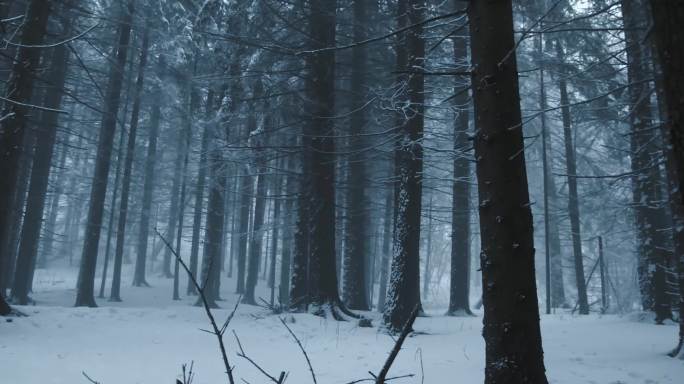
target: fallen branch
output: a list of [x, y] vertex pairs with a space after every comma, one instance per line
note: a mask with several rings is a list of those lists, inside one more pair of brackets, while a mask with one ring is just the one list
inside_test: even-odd
[[388, 373], [406, 338], [413, 330], [412, 328], [420, 309], [419, 305], [416, 305], [411, 314], [409, 318], [405, 324], [400, 335], [396, 341], [394, 346], [383, 367], [380, 372], [377, 376], [375, 382], [377, 384], [384, 384], [388, 379], [386, 378]]

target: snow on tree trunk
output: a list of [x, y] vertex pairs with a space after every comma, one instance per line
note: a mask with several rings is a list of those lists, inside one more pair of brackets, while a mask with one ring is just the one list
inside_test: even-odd
[[[420, 250], [420, 234], [422, 194], [424, 107], [424, 76], [418, 72], [405, 77], [407, 83], [400, 85], [406, 88], [406, 103], [401, 107], [406, 118], [399, 130], [400, 140], [396, 149], [396, 171], [398, 180], [395, 211], [395, 218], [392, 261], [389, 287], [383, 316], [384, 322], [390, 332], [399, 332], [406, 323], [415, 307], [420, 305], [420, 277], [419, 272]], [[425, 51], [425, 45], [422, 35], [423, 29], [420, 25], [407, 31], [405, 41], [407, 54], [405, 65], [399, 67], [400, 71], [422, 70]], [[400, 16], [399, 26], [417, 24], [424, 19], [425, 2], [421, 0], [400, 0], [398, 11]]]

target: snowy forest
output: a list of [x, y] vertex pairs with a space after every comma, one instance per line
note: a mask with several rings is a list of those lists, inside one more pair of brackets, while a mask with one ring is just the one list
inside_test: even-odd
[[289, 383], [682, 384], [684, 375], [684, 0], [0, 0], [0, 382], [10, 384]]

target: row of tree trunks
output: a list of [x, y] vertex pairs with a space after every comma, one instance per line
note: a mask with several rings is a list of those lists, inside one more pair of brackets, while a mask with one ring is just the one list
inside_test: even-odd
[[[13, 246], [8, 245], [11, 239], [12, 225], [16, 225], [16, 220], [9, 219], [17, 208], [15, 194], [20, 188], [19, 172], [21, 156], [24, 149], [23, 141], [27, 130], [29, 114], [33, 112], [28, 105], [31, 101], [34, 88], [33, 86], [42, 51], [31, 47], [42, 43], [46, 30], [48, 19], [51, 9], [50, 0], [31, 0], [28, 5], [24, 18], [24, 24], [20, 34], [19, 44], [9, 77], [5, 86], [4, 99], [4, 104], [0, 113], [0, 174], [4, 175], [0, 179], [0, 253], [0, 280], [9, 274], [3, 270], [10, 264], [8, 254], [13, 252]], [[4, 283], [0, 281], [0, 285], [3, 289], [0, 296], [4, 296]]]
[[[31, 174], [25, 215], [22, 228], [14, 280], [12, 290], [12, 301], [18, 304], [25, 305], [29, 302], [28, 294], [31, 288], [32, 276], [34, 271], [43, 219], [46, 197], [51, 165], [57, 133], [58, 113], [46, 110], [42, 112], [40, 128], [37, 128], [34, 160]], [[59, 109], [62, 102], [63, 90], [67, 74], [68, 56], [68, 48], [64, 45], [58, 45], [53, 51], [50, 59], [51, 69], [48, 78], [55, 82], [45, 92], [45, 96], [41, 104], [49, 109]], [[71, 29], [69, 21], [65, 20], [61, 31], [66, 36]]]
[[134, 79], [133, 78], [133, 71], [134, 65], [133, 52], [135, 44], [131, 43], [129, 47], [128, 69], [125, 73], [126, 80], [125, 99], [123, 106], [120, 110], [118, 119], [119, 123], [119, 137], [115, 165], [114, 181], [110, 199], [108, 224], [107, 225], [107, 233], [105, 241], [105, 249], [100, 288], [98, 298], [105, 298], [106, 279], [107, 279], [112, 249], [112, 238], [115, 234], [115, 230], [118, 210], [116, 207], [119, 200], [122, 172], [123, 167], [126, 143], [126, 119], [127, 119]]
[[582, 247], [579, 201], [577, 181], [576, 148], [575, 150], [572, 128], [572, 121], [568, 91], [568, 85], [565, 72], [562, 68], [565, 64], [565, 53], [559, 41], [555, 43], [556, 57], [561, 68], [558, 80], [559, 84], [561, 112], [564, 136], [568, 189], [568, 213], [570, 218], [573, 253], [574, 267], [578, 299], [577, 300], [579, 313], [584, 315], [589, 314], [589, 308], [586, 285]]
[[77, 284], [77, 294], [75, 306], [84, 306], [95, 307], [94, 286], [98, 249], [110, 166], [117, 112], [119, 107], [125, 67], [130, 39], [134, 3], [130, 1], [126, 4], [121, 4], [122, 9], [121, 22], [116, 39], [117, 43], [116, 56], [111, 66], [105, 94], [105, 104], [100, 128], [94, 174], [93, 174], [85, 236]]
[[149, 44], [149, 33], [146, 27], [143, 32], [142, 41], [142, 45], [139, 58], [137, 77], [133, 97], [133, 104], [124, 163], [124, 171], [122, 181], [116, 244], [113, 276], [110, 296], [109, 301], [121, 301], [120, 294], [121, 276], [128, 211], [131, 179], [139, 119], [141, 101]]

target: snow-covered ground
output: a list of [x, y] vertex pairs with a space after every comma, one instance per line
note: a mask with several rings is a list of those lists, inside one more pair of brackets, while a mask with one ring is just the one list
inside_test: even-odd
[[[28, 384], [87, 383], [82, 371], [103, 384], [147, 384], [172, 383], [180, 372], [182, 364], [193, 361], [196, 374], [195, 384], [227, 383], [215, 337], [200, 330], [209, 327], [203, 309], [189, 305], [196, 299], [186, 297], [181, 301], [171, 301], [171, 280], [150, 277], [151, 288], [130, 288], [130, 279], [124, 279], [121, 304], [99, 299], [99, 308], [73, 308], [75, 271], [60, 270], [56, 272], [38, 271], [34, 297], [39, 305], [19, 308], [31, 316], [0, 323], [0, 382], [4, 384]], [[624, 317], [595, 315], [584, 317], [557, 314], [542, 317], [542, 329], [547, 371], [551, 383], [566, 384], [594, 383], [599, 384], [684, 384], [684, 361], [667, 358], [664, 354], [674, 345], [677, 329], [673, 325], [658, 326]], [[453, 318], [442, 316], [443, 311], [433, 310], [430, 317], [418, 319], [414, 327], [420, 333], [408, 339], [389, 376], [415, 374], [414, 378], [394, 381], [398, 383], [479, 383], [483, 381], [484, 345], [481, 335], [481, 317]], [[302, 341], [311, 359], [319, 384], [338, 384], [369, 377], [367, 371], [379, 371], [394, 341], [378, 330], [377, 314], [366, 314], [376, 318], [373, 328], [360, 328], [351, 322], [336, 322], [305, 314], [286, 315], [293, 330]], [[312, 383], [308, 367], [296, 344], [276, 316], [261, 308], [241, 305], [229, 328], [237, 333], [247, 354], [275, 376], [282, 371], [289, 371], [288, 384]], [[246, 361], [236, 356], [237, 347], [232, 332], [227, 332], [226, 339], [237, 382], [264, 383], [269, 381]], [[234, 283], [227, 279], [222, 284], [223, 308], [215, 311], [218, 320], [223, 321], [235, 304]]]

